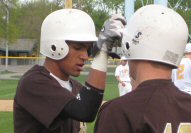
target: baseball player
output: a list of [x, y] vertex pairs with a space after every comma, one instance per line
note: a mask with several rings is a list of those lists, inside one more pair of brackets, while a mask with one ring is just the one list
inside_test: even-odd
[[129, 71], [129, 67], [127, 62], [127, 58], [124, 56], [122, 56], [120, 60], [121, 62], [121, 64], [120, 65], [116, 67], [115, 74], [116, 78], [119, 82], [118, 85], [119, 91], [119, 95], [121, 96], [132, 91], [131, 83], [130, 82]]
[[122, 47], [124, 53], [127, 57], [130, 71], [130, 75], [136, 87], [132, 92], [111, 101], [105, 103], [101, 108], [97, 118], [98, 118], [95, 125], [95, 133], [191, 133], [191, 96], [179, 90], [171, 80], [171, 73], [173, 68], [177, 68], [182, 57], [188, 38], [188, 28], [186, 23], [182, 17], [178, 13], [171, 9], [161, 5], [148, 5], [142, 7], [135, 12], [130, 19], [127, 26], [127, 33], [124, 33]]
[[[100, 33], [98, 39], [96, 36], [94, 23], [91, 17], [83, 11], [75, 9], [62, 9], [53, 12], [46, 17], [41, 26], [40, 51], [46, 58], [43, 66], [36, 65], [26, 72], [20, 80], [17, 89], [16, 95], [14, 99], [14, 133], [79, 133], [80, 129], [80, 121], [85, 122], [90, 122], [94, 120], [102, 101], [106, 78], [108, 52], [108, 48], [112, 48], [113, 44], [116, 40], [120, 39], [122, 35], [121, 31], [126, 23], [124, 17], [120, 16], [114, 16], [105, 22], [103, 30]], [[92, 63], [90, 72], [84, 85], [72, 79], [71, 76], [78, 77], [83, 69], [83, 67], [88, 59], [88, 52], [90, 48], [94, 43], [100, 50], [95, 57]]]
[[181, 61], [179, 66], [178, 69], [173, 69], [172, 74], [172, 80], [178, 88], [182, 91], [187, 93], [191, 95], [191, 43], [188, 43], [186, 46], [184, 56]]

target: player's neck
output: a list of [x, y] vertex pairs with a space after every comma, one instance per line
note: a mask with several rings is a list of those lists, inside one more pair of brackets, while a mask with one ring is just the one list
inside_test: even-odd
[[137, 69], [136, 79], [138, 84], [139, 84], [147, 80], [160, 79], [169, 79], [170, 81], [171, 77], [171, 70], [170, 68], [166, 69], [168, 68], [164, 69], [163, 67], [158, 67], [154, 66], [147, 62], [144, 62], [140, 64]]
[[53, 59], [46, 58], [46, 59], [44, 63], [44, 67], [51, 73], [57, 77], [62, 80], [67, 81], [69, 80], [69, 75], [67, 75], [67, 74], [62, 72], [56, 62], [57, 61], [51, 60]]

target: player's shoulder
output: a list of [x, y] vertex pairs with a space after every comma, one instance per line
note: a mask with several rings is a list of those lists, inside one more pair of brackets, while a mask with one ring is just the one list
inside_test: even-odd
[[[119, 109], [117, 104], [116, 103], [117, 103], [118, 99], [114, 99], [109, 101], [108, 101], [103, 104], [100, 109], [99, 112], [103, 112], [101, 113], [106, 112], [107, 112], [110, 113], [114, 111], [114, 110]], [[116, 104], [117, 105], [117, 109], [116, 106]], [[109, 109], [109, 112], [108, 111]]]
[[36, 66], [34, 66], [30, 69], [21, 77], [20, 82], [30, 83], [35, 82], [35, 83], [46, 82], [47, 82], [48, 84], [49, 80], [53, 80], [53, 78], [48, 71], [49, 70], [46, 70], [44, 66], [34, 65]]
[[119, 70], [123, 70], [125, 67], [122, 65], [121, 64], [118, 68]]
[[121, 68], [121, 65], [119, 65], [115, 68], [117, 69]]
[[182, 58], [181, 62], [179, 63], [182, 64], [191, 63], [191, 60], [188, 58]]
[[127, 94], [126, 94], [123, 96], [118, 97], [114, 99], [110, 100], [106, 102], [101, 106], [100, 111], [106, 111], [108, 110], [114, 112], [118, 110], [123, 110], [124, 106], [124, 103], [126, 107], [130, 106], [132, 104], [131, 101], [131, 95], [133, 94], [130, 94], [131, 92]]

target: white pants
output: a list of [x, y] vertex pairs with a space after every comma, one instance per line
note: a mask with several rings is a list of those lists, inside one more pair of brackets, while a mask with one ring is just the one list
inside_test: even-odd
[[120, 97], [121, 96], [132, 91], [132, 87], [130, 83], [131, 82], [122, 82], [125, 83], [125, 87], [124, 85], [123, 87], [121, 83], [118, 84], [119, 92]]

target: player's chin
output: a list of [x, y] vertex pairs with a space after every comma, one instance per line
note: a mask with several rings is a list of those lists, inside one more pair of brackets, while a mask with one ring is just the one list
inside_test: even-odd
[[76, 71], [71, 74], [71, 75], [75, 77], [76, 77], [80, 76], [81, 72], [82, 71]]

